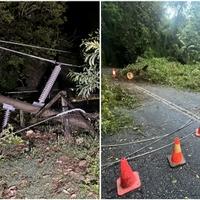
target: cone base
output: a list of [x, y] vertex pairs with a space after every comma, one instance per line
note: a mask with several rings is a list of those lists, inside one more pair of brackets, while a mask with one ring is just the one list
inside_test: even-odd
[[173, 163], [171, 160], [171, 155], [170, 155], [168, 156], [167, 156], [169, 163], [171, 167], [177, 167], [178, 166], [183, 165], [187, 162], [186, 161], [184, 157], [183, 158], [180, 163]]
[[198, 137], [200, 137], [200, 133], [198, 129], [196, 129], [195, 135]]
[[194, 134], [198, 137], [200, 137], [200, 134], [196, 133]]
[[134, 184], [129, 187], [125, 188], [122, 188], [121, 185], [121, 178], [120, 176], [117, 180], [117, 194], [120, 196], [125, 194], [131, 191], [135, 190], [141, 186], [141, 182], [139, 177], [139, 173], [137, 172], [133, 172], [134, 175], [136, 180]]

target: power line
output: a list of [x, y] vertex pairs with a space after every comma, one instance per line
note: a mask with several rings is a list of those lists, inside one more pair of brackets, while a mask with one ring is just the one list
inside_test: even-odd
[[[137, 155], [132, 157], [128, 157], [127, 160], [128, 161], [133, 160], [133, 159], [142, 157], [146, 155], [149, 155], [150, 154], [158, 151], [168, 147], [169, 146], [170, 146], [174, 143], [169, 143], [165, 145], [158, 148], [154, 149], [150, 151], [148, 151], [142, 154]], [[119, 160], [116, 161], [102, 165], [102, 169], [104, 170], [117, 164], [121, 161]], [[181, 138], [180, 140], [184, 140], [190, 136], [194, 134], [194, 132], [192, 132], [188, 134]]]
[[[131, 157], [130, 156], [156, 143], [162, 139], [171, 135], [188, 126], [192, 123], [192, 119], [199, 122], [200, 121], [200, 117], [197, 115], [191, 112], [186, 109], [179, 106], [149, 91], [143, 88], [136, 85], [135, 84], [135, 88], [139, 90], [152, 97], [158, 101], [160, 101], [165, 104], [169, 106], [187, 116], [191, 118], [190, 120], [176, 130], [159, 138], [153, 142], [139, 149], [134, 152], [127, 155], [126, 154], [127, 160], [133, 160], [133, 159], [141, 157], [155, 152], [165, 148], [171, 145], [172, 143], [162, 146], [159, 148], [150, 151], [144, 152], [146, 153], [141, 154]], [[120, 160], [119, 160], [103, 165], [102, 166], [102, 167], [105, 171], [105, 169], [114, 165], [120, 162]], [[182, 137], [182, 140], [192, 135], [193, 133], [192, 131], [192, 133], [185, 135], [187, 136]], [[116, 144], [119, 146], [130, 144], [131, 143], [126, 143], [124, 144]], [[107, 145], [110, 146], [112, 145]]]
[[[129, 157], [135, 154], [148, 147], [153, 145], [154, 144], [158, 142], [164, 138], [169, 136], [175, 133], [188, 126], [192, 124], [193, 121], [191, 119], [189, 120], [183, 125], [174, 131], [163, 136], [154, 141], [155, 142], [150, 143], [143, 147], [125, 156], [128, 158], [131, 158]], [[115, 161], [115, 162], [112, 163], [114, 164], [119, 163], [117, 162], [119, 161]], [[137, 156], [137, 155], [133, 157], [135, 158], [139, 157]], [[163, 148], [162, 147], [160, 148], [159, 149], [159, 150]], [[153, 152], [155, 151], [153, 150], [152, 150]], [[146, 153], [143, 154], [146, 155]], [[169, 146], [168, 144], [167, 146]], [[108, 166], [110, 166], [109, 164]]]
[[[149, 91], [144, 89], [144, 88], [138, 86], [134, 86], [146, 94], [149, 95], [159, 101], [160, 101], [165, 104], [169, 106], [174, 108], [175, 110], [179, 111], [184, 114], [193, 119], [191, 119], [182, 126], [181, 126], [176, 130], [173, 132], [172, 133], [172, 134], [186, 127], [192, 123], [192, 120], [196, 120], [199, 121], [199, 116], [197, 114], [200, 112], [194, 113], [193, 113], [181, 107], [176, 105], [169, 101], [159, 96], [154, 94]], [[123, 143], [114, 144], [102, 145], [101, 147], [105, 148], [112, 147], [126, 146], [127, 145], [136, 144], [145, 142], [157, 139], [159, 139], [155, 141], [161, 140], [171, 134], [166, 134], [162, 136], [157, 136], [150, 138], [145, 139], [131, 142]], [[150, 146], [152, 144], [151, 142]]]
[[[133, 144], [137, 144], [147, 142], [153, 140], [159, 141], [160, 140], [166, 137], [171, 135], [172, 134], [177, 132], [192, 124], [193, 122], [191, 118], [190, 120], [189, 120], [182, 126], [181, 126], [171, 133], [166, 134], [161, 136], [156, 136], [154, 137], [141, 140], [133, 141], [134, 142], [121, 143], [115, 144], [101, 145], [102, 148], [116, 147], [125, 146]], [[148, 146], [143, 147], [145, 148], [153, 144], [154, 144], [154, 142], [149, 144], [148, 145]], [[139, 151], [141, 150], [136, 150]]]
[[58, 52], [63, 53], [71, 53], [71, 52], [63, 50], [56, 49], [52, 48], [43, 47], [39, 46], [26, 44], [22, 43], [14, 42], [10, 41], [0, 40], [0, 43], [10, 44], [15, 45], [27, 47], [33, 48], [46, 50]]
[[146, 142], [160, 138], [162, 138], [166, 135], [168, 134], [166, 134], [162, 136], [157, 136], [150, 138], [139, 140], [138, 140], [131, 142], [121, 143], [113, 144], [109, 144], [101, 145], [102, 148], [106, 148], [115, 147], [125, 146], [129, 145], [142, 143]]
[[144, 149], [154, 144], [155, 144], [164, 138], [165, 138], [174, 134], [177, 132], [178, 132], [184, 128], [189, 126], [193, 123], [192, 119], [191, 122], [189, 119], [189, 121], [185, 123], [185, 124], [174, 131], [165, 135], [164, 137], [158, 139], [151, 143], [150, 143], [143, 147], [139, 149], [134, 152], [127, 155], [127, 157], [131, 156]]
[[[164, 134], [166, 135], [158, 136], [157, 136], [150, 138], [139, 140], [134, 141], [125, 143], [109, 144], [101, 145], [102, 148], [117, 147], [129, 145], [134, 144], [144, 143], [145, 142], [157, 139], [161, 139], [169, 135], [170, 134]], [[176, 132], [183, 129], [188, 126], [192, 123], [193, 119], [189, 119], [183, 126], [181, 126], [174, 131], [175, 132]], [[199, 111], [195, 113], [195, 114], [199, 114]]]
[[53, 119], [58, 118], [64, 115], [66, 115], [72, 112], [78, 112], [87, 113], [83, 110], [78, 108], [74, 108], [76, 109], [73, 109], [59, 113], [59, 114], [52, 116], [44, 120], [38, 122], [22, 129], [14, 132], [13, 134], [16, 134], [24, 131], [38, 125]]
[[49, 59], [40, 57], [38, 56], [33, 55], [18, 51], [7, 48], [0, 46], [0, 49], [14, 53], [25, 56], [36, 59], [47, 62], [54, 64], [58, 64], [64, 66], [72, 67], [76, 67], [78, 68], [83, 67], [81, 66], [70, 64], [59, 62], [57, 62], [54, 60]]

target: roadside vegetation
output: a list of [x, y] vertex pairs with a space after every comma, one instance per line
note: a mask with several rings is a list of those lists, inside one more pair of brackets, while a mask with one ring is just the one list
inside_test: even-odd
[[[176, 61], [169, 61], [165, 58], [153, 58], [145, 59], [139, 58], [137, 62], [133, 64], [129, 64], [128, 66], [121, 70], [121, 76], [125, 76], [128, 71], [132, 72], [135, 74], [139, 69], [141, 73], [140, 79], [151, 82], [152, 83], [171, 86], [177, 88], [183, 89], [187, 89], [200, 92], [200, 64], [189, 64], [191, 65], [186, 64], [184, 65]], [[147, 70], [144, 72], [142, 72], [142, 67], [145, 67], [143, 66], [148, 66]]]
[[102, 98], [101, 96], [102, 102], [102, 126], [101, 124], [103, 134], [112, 134], [116, 133], [122, 128], [126, 128], [132, 126], [134, 126], [134, 122], [132, 118], [131, 118], [121, 109], [132, 109], [138, 106], [138, 100], [136, 96], [132, 95], [130, 95], [128, 91], [124, 89], [121, 88], [119, 84], [114, 85], [108, 78], [104, 77], [102, 79]]

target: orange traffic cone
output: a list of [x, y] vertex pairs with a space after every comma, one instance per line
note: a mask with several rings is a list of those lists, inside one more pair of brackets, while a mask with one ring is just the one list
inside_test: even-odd
[[112, 71], [112, 77], [115, 78], [116, 78], [117, 74], [117, 72], [115, 68], [113, 68]]
[[171, 167], [174, 167], [185, 164], [186, 162], [184, 157], [182, 153], [181, 147], [180, 140], [177, 136], [174, 140], [174, 146], [172, 152], [172, 154], [168, 156], [168, 159]]
[[117, 192], [120, 196], [136, 189], [140, 187], [141, 186], [141, 182], [139, 177], [139, 173], [135, 171], [132, 171], [131, 166], [130, 166], [125, 158], [122, 158], [120, 162], [121, 178], [120, 176], [117, 180]]
[[195, 134], [197, 137], [200, 137], [200, 128], [197, 128]]

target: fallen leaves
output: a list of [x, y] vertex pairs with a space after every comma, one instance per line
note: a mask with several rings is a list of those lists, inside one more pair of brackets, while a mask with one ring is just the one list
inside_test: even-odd
[[[57, 197], [73, 199], [82, 197], [82, 196], [86, 197], [90, 193], [91, 197], [95, 197], [99, 194], [92, 192], [93, 180], [99, 177], [91, 177], [94, 173], [89, 170], [94, 164], [92, 162], [94, 158], [96, 158], [98, 150], [97, 148], [86, 150], [85, 143], [89, 141], [77, 135], [77, 142], [72, 144], [67, 143], [62, 139], [59, 144], [56, 139], [49, 143], [53, 136], [49, 133], [50, 137], [43, 136], [47, 133], [42, 133], [30, 130], [26, 132], [26, 139], [30, 139], [34, 141], [33, 146], [30, 151], [19, 157], [19, 159], [14, 159], [11, 166], [16, 166], [16, 168], [12, 169], [9, 163], [9, 175], [4, 175], [2, 179], [3, 183], [6, 182], [10, 184], [3, 189], [0, 188], [0, 196], [3, 192], [2, 198], [16, 198], [18, 197], [29, 198], [32, 194], [38, 197], [57, 198]], [[9, 160], [6, 158], [5, 163], [6, 167], [8, 167]], [[83, 190], [81, 186], [87, 183], [87, 188]], [[19, 149], [28, 147], [19, 144]], [[16, 165], [12, 164], [16, 161]], [[5, 172], [2, 168], [1, 172]], [[37, 192], [41, 190], [41, 194]]]
[[78, 164], [78, 166], [82, 169], [86, 169], [87, 165], [87, 161], [85, 160], [81, 160]]
[[84, 141], [84, 140], [85, 139], [80, 137], [75, 140], [75, 141], [77, 145], [81, 145]]
[[173, 184], [176, 184], [177, 182], [176, 178], [175, 180], [174, 178], [172, 181]]
[[71, 161], [70, 160], [67, 156], [62, 156], [58, 158], [56, 162], [56, 163], [61, 164], [66, 164]]
[[53, 183], [52, 181], [53, 188], [52, 186], [53, 192], [58, 193], [62, 192], [62, 189], [65, 184], [65, 183], [62, 179], [54, 178], [53, 179]]
[[4, 188], [2, 192], [1, 197], [7, 199], [15, 199], [17, 194], [17, 187], [16, 186], [12, 186], [8, 187], [6, 183], [3, 185]]
[[21, 188], [19, 189], [24, 188], [30, 186], [30, 180], [29, 182], [28, 178], [24, 178], [21, 180], [20, 181], [18, 184], [18, 188]]

